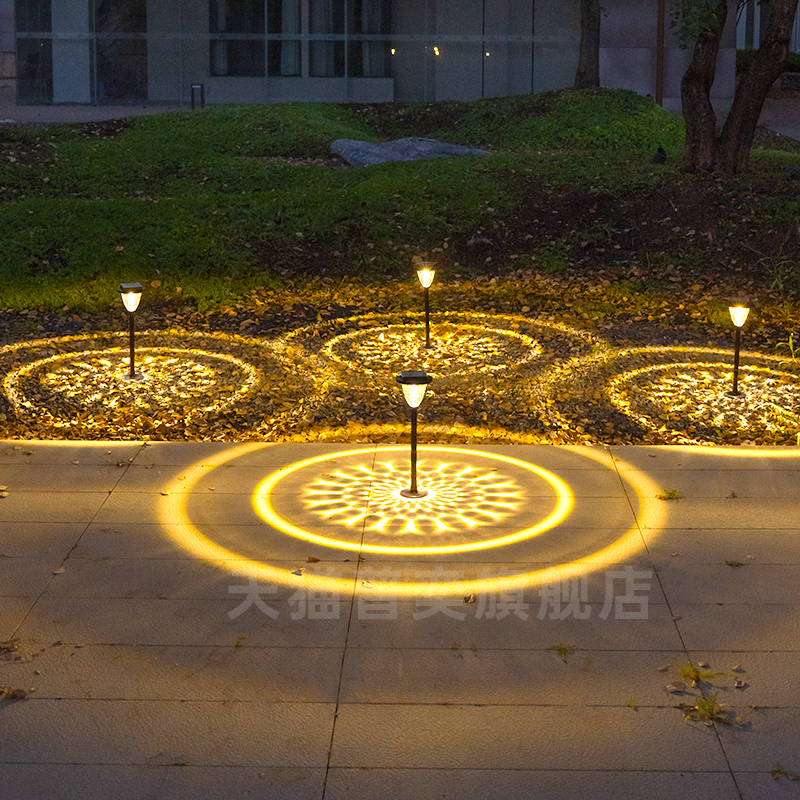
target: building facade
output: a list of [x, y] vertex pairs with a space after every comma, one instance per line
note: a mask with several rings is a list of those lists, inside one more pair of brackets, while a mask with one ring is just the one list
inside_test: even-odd
[[[304, 100], [347, 102], [466, 100], [537, 92], [573, 85], [580, 35], [579, 0], [0, 0], [0, 70], [15, 83], [17, 104], [188, 104], [194, 87], [201, 85], [207, 103], [252, 103]], [[679, 86], [689, 55], [666, 26], [659, 27], [653, 0], [608, 0], [601, 27], [601, 85], [656, 95], [657, 69], [661, 65], [664, 102], [669, 107], [679, 104]], [[722, 99], [733, 94], [736, 33], [733, 27], [723, 49], [714, 94]], [[666, 31], [659, 46], [659, 29]]]

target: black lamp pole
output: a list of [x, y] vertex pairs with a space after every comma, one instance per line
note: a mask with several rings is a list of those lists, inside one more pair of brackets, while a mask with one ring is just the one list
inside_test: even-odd
[[418, 489], [417, 482], [417, 430], [418, 408], [424, 397], [428, 385], [434, 379], [423, 370], [414, 371], [405, 371], [396, 377], [396, 381], [401, 384], [406, 401], [411, 409], [411, 483], [410, 488], [401, 490], [399, 495], [409, 498], [421, 498], [427, 496], [427, 491]]
[[424, 289], [425, 324], [425, 348], [430, 350], [430, 334], [429, 311], [429, 288], [427, 285]]
[[729, 305], [729, 312], [733, 323], [735, 327], [735, 350], [733, 376], [733, 389], [725, 394], [731, 397], [740, 397], [744, 394], [738, 389], [738, 378], [740, 354], [741, 332], [749, 314], [749, 309], [746, 304]]
[[736, 397], [742, 394], [738, 389], [738, 376], [740, 352], [741, 332], [741, 328], [737, 327], [735, 331], [735, 351], [733, 375], [733, 387], [729, 395]]
[[129, 377], [133, 379], [136, 375], [135, 368], [135, 353], [134, 349], [135, 327], [135, 312], [128, 312], [129, 316], [129, 347], [130, 357], [129, 361], [130, 365], [129, 370]]
[[136, 379], [142, 376], [135, 371], [135, 352], [134, 348], [135, 328], [135, 322], [134, 318], [135, 312], [139, 305], [143, 289], [142, 284], [138, 283], [120, 283], [119, 288], [123, 303], [129, 317], [129, 379]]

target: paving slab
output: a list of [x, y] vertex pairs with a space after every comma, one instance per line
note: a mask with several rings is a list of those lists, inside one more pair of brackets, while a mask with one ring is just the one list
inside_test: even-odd
[[672, 528], [660, 531], [643, 531], [651, 559], [660, 563], [668, 563], [673, 559], [680, 563], [697, 564], [722, 564], [728, 561], [759, 564], [800, 564], [800, 527], [777, 529], [764, 528], [739, 530], [718, 528], [685, 530]]
[[580, 650], [565, 654], [563, 661], [557, 652], [545, 650], [489, 650], [460, 646], [450, 650], [402, 649], [349, 649], [345, 658], [340, 698], [343, 703], [364, 703], [530, 705], [554, 703], [573, 706], [596, 705], [626, 707], [662, 706], [670, 700], [664, 688], [667, 681], [660, 670], [664, 665], [686, 663], [684, 652], [598, 651]]
[[11, 686], [36, 686], [36, 699], [155, 700], [184, 700], [193, 698], [211, 701], [286, 703], [330, 703], [336, 700], [343, 647], [305, 648], [254, 646], [244, 637], [225, 646], [173, 646], [86, 645], [82, 647], [63, 645], [40, 647], [21, 641], [14, 656], [0, 659], [0, 684]]
[[[114, 442], [110, 441], [88, 442], [58, 441], [38, 441], [34, 440], [16, 441], [7, 440], [0, 443], [0, 465], [48, 464], [65, 466], [78, 464], [115, 465], [120, 461], [127, 462], [134, 459], [143, 447], [143, 442]], [[4, 469], [0, 474], [7, 474]]]
[[10, 491], [8, 496], [0, 501], [0, 523], [18, 523], [25, 522], [58, 523], [89, 522], [95, 517], [110, 497], [109, 492], [74, 492], [18, 491]]
[[[248, 583], [247, 576], [242, 573], [242, 561], [234, 560], [221, 564], [210, 564], [194, 559], [77, 559], [69, 558], [61, 566], [64, 571], [55, 576], [48, 572], [35, 576], [44, 582], [45, 596], [69, 598], [127, 598], [225, 600], [236, 604], [242, 597], [231, 589]], [[298, 560], [289, 562], [271, 561], [271, 565], [288, 573], [302, 565], [306, 576], [330, 574], [330, 569], [313, 564], [307, 565]], [[296, 587], [261, 582], [255, 583], [264, 593], [265, 598], [285, 600], [297, 591]], [[336, 576], [352, 585], [355, 578], [356, 563], [336, 565]], [[21, 596], [25, 596], [23, 579], [19, 577], [18, 584]], [[0, 582], [3, 575], [4, 560], [0, 560]]]
[[275, 703], [189, 700], [128, 701], [33, 699], [8, 703], [3, 712], [4, 729], [13, 729], [17, 735], [5, 741], [0, 758], [5, 763], [187, 765], [321, 767], [326, 764], [335, 707], [333, 703]]
[[225, 798], [229, 800], [257, 799], [282, 800], [321, 800], [326, 772], [325, 767], [309, 768], [250, 766], [197, 766], [46, 764], [0, 764], [0, 784], [6, 796], [27, 800], [83, 800], [91, 796], [108, 800], [141, 800], [146, 797], [161, 800], [185, 800], [189, 798]]
[[331, 767], [422, 768], [486, 768], [527, 769], [544, 768], [568, 770], [599, 769], [622, 770], [723, 770], [727, 765], [713, 729], [701, 725], [687, 726], [677, 709], [630, 709], [588, 707], [520, 705], [467, 706], [340, 704], [331, 757]]
[[33, 598], [11, 597], [0, 597], [0, 642], [6, 641], [12, 638], [30, 610], [33, 604]]
[[326, 788], [326, 800], [349, 800], [353, 798], [390, 797], [394, 800], [439, 800], [443, 798], [458, 800], [503, 800], [533, 797], [549, 800], [564, 798], [590, 797], [595, 800], [673, 800], [677, 797], [710, 798], [717, 800], [740, 800], [731, 775], [725, 772], [675, 771], [619, 771], [602, 769], [588, 771], [572, 770], [492, 769], [420, 769], [341, 768], [335, 767], [330, 770]]
[[62, 562], [60, 557], [47, 559], [17, 557], [19, 558], [0, 558], [0, 597], [19, 597], [34, 598], [39, 596], [47, 587], [54, 578], [54, 572], [59, 569]]
[[477, 617], [479, 604], [464, 605], [457, 597], [444, 600], [422, 599], [415, 601], [401, 601], [387, 604], [390, 616], [383, 618], [374, 617], [375, 609], [356, 603], [348, 640], [349, 648], [370, 648], [473, 649], [543, 650], [564, 644], [587, 650], [650, 650], [668, 652], [683, 649], [683, 644], [669, 610], [665, 605], [650, 605], [646, 619], [617, 619], [611, 610], [605, 619], [601, 618], [603, 604], [589, 604], [586, 619], [577, 619], [573, 613], [562, 619], [551, 619], [549, 606], [541, 620], [538, 615], [541, 606], [536, 602], [525, 609], [512, 609], [503, 617], [485, 615]]
[[686, 605], [676, 602], [671, 605], [671, 610], [676, 617], [682, 640], [688, 650], [725, 651], [793, 651], [800, 650], [800, 605], [775, 603], [766, 605], [754, 598], [750, 603], [727, 604], [712, 602], [706, 604]]
[[38, 557], [50, 559], [57, 557], [65, 558], [73, 547], [80, 539], [87, 527], [85, 523], [69, 523], [57, 522], [0, 522], [0, 558], [11, 557]]
[[329, 613], [324, 608], [314, 612], [305, 601], [304, 593], [294, 602], [275, 599], [263, 592], [259, 598], [270, 613], [252, 605], [233, 616], [244, 600], [244, 594], [232, 595], [230, 600], [82, 598], [41, 597], [19, 629], [19, 636], [26, 640], [48, 644], [57, 641], [73, 644], [186, 645], [227, 646], [242, 640], [255, 645], [285, 647], [320, 647], [343, 646], [346, 637], [350, 604], [343, 597]]
[[95, 492], [102, 491], [111, 492], [123, 477], [130, 465], [126, 461], [112, 464], [102, 464], [91, 463], [70, 464], [68, 470], [65, 464], [37, 463], [14, 465], [8, 468], [8, 474], [1, 476], [10, 493], [21, 491], [28, 492], [38, 492], [45, 486], [49, 492]]
[[744, 604], [755, 600], [761, 604], [777, 603], [800, 604], [800, 565], [765, 565], [748, 562], [731, 561], [730, 565], [724, 564], [685, 565], [675, 559], [668, 565], [661, 566], [657, 571], [667, 599], [681, 603], [702, 603], [711, 600], [728, 604]]

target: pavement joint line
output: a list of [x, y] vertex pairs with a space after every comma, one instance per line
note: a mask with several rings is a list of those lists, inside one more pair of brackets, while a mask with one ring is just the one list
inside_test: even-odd
[[[113, 488], [107, 492], [105, 497], [96, 510], [91, 519], [87, 521], [77, 538], [59, 564], [59, 569], [63, 568], [72, 553], [95, 520], [100, 512], [108, 501], [119, 482], [127, 472], [132, 462], [128, 461], [127, 465], [118, 476]], [[44, 586], [25, 613], [16, 627], [15, 627], [11, 638], [17, 635], [36, 606], [48, 590], [58, 576], [54, 571]], [[140, 444], [140, 451], [144, 448], [145, 443]]]
[[[344, 670], [350, 631], [353, 619], [353, 615], [356, 604], [356, 594], [361, 566], [361, 554], [366, 528], [367, 515], [366, 512], [361, 523], [361, 535], [356, 558], [356, 564], [349, 610], [347, 627], [346, 627], [338, 678], [334, 714], [331, 729], [331, 735], [327, 754], [325, 774], [322, 787], [321, 800], [325, 800], [333, 750], [343, 682], [344, 678]], [[371, 469], [374, 476], [374, 470], [377, 457], [378, 448], [375, 444], [373, 448]], [[366, 500], [366, 510], [368, 510], [371, 497], [371, 488]]]

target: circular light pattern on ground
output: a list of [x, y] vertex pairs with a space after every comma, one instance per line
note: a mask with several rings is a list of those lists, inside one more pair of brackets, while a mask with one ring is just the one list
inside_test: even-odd
[[157, 413], [161, 409], [179, 406], [187, 418], [223, 409], [251, 390], [258, 376], [253, 367], [232, 356], [207, 353], [201, 350], [144, 347], [137, 350], [135, 365], [141, 380], [129, 380], [129, 351], [118, 348], [61, 354], [38, 360], [8, 374], [3, 386], [11, 404], [19, 412], [70, 416], [80, 412], [103, 415], [122, 410], [130, 414]]
[[549, 387], [548, 404], [553, 406], [551, 413], [565, 430], [576, 432], [587, 440], [607, 438], [621, 444], [628, 440], [652, 443], [721, 444], [730, 443], [795, 444], [800, 426], [800, 373], [787, 370], [785, 359], [751, 352], [741, 352], [738, 384], [743, 396], [734, 398], [725, 394], [732, 389], [734, 352], [724, 349], [674, 346], [610, 350], [571, 361], [556, 371]]
[[[212, 439], [252, 438], [256, 426], [265, 426], [292, 413], [298, 402], [291, 394], [297, 385], [308, 388], [308, 380], [285, 375], [282, 362], [259, 340], [236, 335], [172, 329], [163, 331], [142, 330], [136, 334], [135, 366], [140, 378], [130, 381], [128, 336], [121, 332], [102, 332], [20, 342], [0, 347], [0, 370], [5, 372], [2, 385], [5, 403], [0, 403], [0, 412], [5, 411], [9, 430], [22, 437], [39, 437]], [[279, 382], [279, 393], [264, 389]], [[266, 372], [253, 364], [263, 364]]]
[[530, 337], [513, 331], [465, 324], [439, 322], [431, 325], [430, 348], [425, 348], [425, 325], [394, 325], [368, 328], [336, 336], [326, 344], [322, 351], [323, 356], [338, 360], [353, 369], [384, 375], [395, 375], [411, 365], [436, 377], [453, 377], [477, 371], [495, 371], [513, 365], [520, 366], [541, 353], [540, 344]]
[[[315, 456], [273, 473], [258, 485], [254, 494], [254, 509], [265, 522], [289, 535], [321, 545], [362, 552], [401, 555], [431, 555], [474, 551], [504, 546], [539, 535], [563, 522], [572, 509], [573, 499], [569, 487], [554, 474], [538, 466], [503, 455], [443, 447], [421, 448], [417, 485], [430, 493], [425, 498], [409, 499], [398, 494], [409, 485], [408, 447], [380, 448], [376, 465], [371, 466], [363, 460], [375, 453], [374, 448], [351, 451], [346, 455], [359, 459], [354, 465], [319, 474], [319, 465], [330, 456]], [[508, 534], [488, 537], [480, 529], [491, 525], [509, 524], [522, 505], [526, 493], [528, 506], [535, 506], [534, 522]], [[276, 505], [284, 491], [295, 498], [299, 489], [306, 513], [290, 508], [288, 514]], [[333, 524], [347, 529], [340, 537], [319, 532]], [[519, 482], [520, 477], [527, 481], [524, 494]], [[507, 473], [513, 467], [516, 478]], [[433, 537], [435, 544], [423, 543]]]
[[665, 364], [633, 370], [609, 382], [608, 387], [610, 399], [615, 406], [650, 428], [659, 428], [668, 423], [675, 429], [682, 430], [699, 425], [721, 431], [735, 431], [743, 435], [752, 434], [756, 436], [769, 429], [794, 433], [800, 423], [800, 376], [763, 367], [740, 366], [738, 385], [742, 397], [729, 397], [724, 393], [732, 388], [732, 368], [730, 364], [715, 362], [683, 363]]
[[[560, 564], [554, 556], [540, 560], [552, 566], [531, 569], [522, 562], [510, 573], [469, 579], [436, 577], [441, 561], [437, 552], [414, 557], [414, 564], [436, 567], [427, 580], [380, 579], [360, 580], [358, 593], [378, 597], [462, 597], [473, 593], [514, 591], [563, 580], [623, 562], [644, 548], [642, 530], [653, 538], [664, 525], [667, 504], [642, 499], [654, 497], [661, 488], [641, 472], [600, 448], [563, 448], [567, 463], [577, 465], [585, 476], [590, 474], [581, 460], [588, 459], [615, 474], [639, 498], [637, 510], [624, 501], [628, 513], [617, 520], [618, 527], [598, 533], [597, 526], [611, 522], [597, 518], [597, 500], [583, 497], [583, 529], [602, 545], [582, 554], [570, 549], [564, 527], [557, 524], [546, 533], [532, 540], [524, 530], [516, 530], [512, 537], [502, 536], [489, 541], [496, 547], [514, 542], [523, 548], [549, 537], [548, 552], [555, 554], [559, 548], [565, 555]], [[315, 571], [315, 564], [303, 569], [269, 564], [252, 553], [276, 545], [263, 539], [290, 532], [283, 527], [267, 528], [250, 540], [246, 554], [217, 540], [239, 543], [235, 526], [215, 523], [206, 506], [202, 505], [203, 524], [193, 521], [192, 503], [200, 481], [209, 481], [221, 467], [234, 466], [240, 458], [250, 468], [260, 460], [259, 452], [271, 445], [242, 444], [218, 453], [181, 471], [181, 475], [166, 487], [159, 500], [158, 515], [166, 534], [178, 545], [195, 556], [222, 569], [270, 585], [315, 592], [353, 593], [355, 579], [331, 574], [330, 569]], [[254, 499], [264, 492], [266, 482], [279, 483], [284, 477], [289, 482], [281, 489], [288, 504], [293, 504], [286, 492], [293, 479], [300, 486], [307, 478], [302, 474], [316, 466], [321, 468], [329, 461], [363, 462], [366, 450], [334, 451], [293, 464], [262, 481], [254, 492]], [[476, 475], [485, 474], [485, 465], [471, 464], [476, 455], [491, 458], [520, 485], [520, 476], [528, 475], [550, 490], [548, 502], [553, 507], [555, 486], [529, 470], [541, 469], [520, 459], [453, 448], [441, 461], [455, 462], [457, 453], [461, 453], [468, 466], [477, 466]], [[504, 522], [513, 522], [514, 515], [536, 517], [543, 524], [546, 513], [525, 494]], [[401, 553], [369, 558], [372, 565], [397, 563], [391, 559], [408, 557], [409, 549]], [[215, 504], [220, 523], [228, 523], [232, 512]], [[393, 457], [398, 448], [369, 448], [381, 461], [387, 450]], [[380, 532], [363, 530], [365, 544], [378, 539]], [[316, 512], [302, 507], [299, 514], [308, 522]], [[319, 543], [335, 547], [340, 554], [342, 546], [321, 536]], [[241, 503], [241, 493], [228, 495], [228, 503]], [[225, 495], [216, 496], [220, 503], [225, 502]], [[430, 448], [431, 455], [443, 449]], [[359, 559], [349, 559], [358, 568]], [[631, 512], [636, 516], [631, 526]]]

